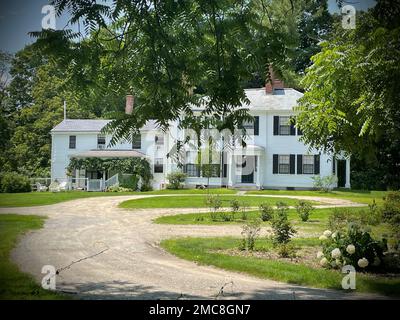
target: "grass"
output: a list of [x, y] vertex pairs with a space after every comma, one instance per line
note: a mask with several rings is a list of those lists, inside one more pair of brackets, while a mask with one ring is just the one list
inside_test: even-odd
[[42, 227], [44, 222], [44, 218], [36, 216], [25, 216], [8, 214], [6, 215], [0, 215], [0, 232], [1, 236], [0, 247], [0, 299], [20, 299], [43, 299], [47, 300], [54, 299], [66, 299], [66, 296], [42, 289], [34, 280], [32, 277], [19, 271], [16, 265], [9, 260], [10, 252], [14, 247], [19, 236], [28, 231], [34, 229], [38, 229]]
[[[206, 202], [206, 197], [196, 195], [192, 196], [172, 196], [144, 198], [129, 200], [121, 203], [120, 207], [129, 209], [138, 208], [200, 208], [207, 207]], [[271, 205], [275, 205], [279, 201], [285, 202], [288, 205], [296, 205], [299, 201], [295, 199], [281, 198], [254, 197], [227, 195], [223, 195], [219, 197], [221, 198], [223, 207], [229, 207], [231, 200], [235, 199], [246, 202], [247, 206], [259, 206], [260, 203], [267, 203]]]
[[370, 204], [375, 200], [377, 204], [383, 204], [383, 197], [386, 195], [387, 191], [363, 191], [340, 189], [342, 190], [335, 190], [331, 192], [310, 191], [304, 190], [297, 190], [293, 191], [287, 190], [270, 190], [250, 191], [246, 192], [247, 194], [260, 195], [278, 195], [283, 197], [286, 195], [312, 196], [323, 197], [328, 197], [344, 199], [349, 200], [356, 202]]
[[[235, 220], [231, 221], [224, 221], [219, 214], [219, 219], [215, 221], [211, 219], [210, 213], [196, 213], [182, 214], [162, 216], [155, 219], [154, 222], [158, 224], [169, 224], [178, 225], [199, 224], [210, 225], [233, 224], [242, 223], [247, 222], [242, 219], [241, 211], [235, 214]], [[311, 213], [309, 221], [305, 223], [307, 224], [322, 223], [326, 224], [328, 220], [328, 217], [332, 209], [316, 209]], [[288, 214], [289, 219], [293, 222], [299, 223], [303, 223], [298, 216], [295, 209], [289, 209]], [[260, 212], [256, 210], [247, 212], [247, 219], [250, 220], [256, 218], [260, 218]], [[348, 208], [349, 210], [356, 211], [360, 211], [360, 208]], [[270, 224], [267, 222], [263, 222], [263, 224]], [[227, 214], [231, 214], [228, 211]]]
[[[34, 206], [49, 205], [76, 199], [93, 197], [112, 196], [135, 195], [181, 194], [206, 194], [208, 190], [194, 189], [183, 189], [181, 190], [161, 190], [146, 192], [123, 192], [119, 193], [103, 192], [92, 192], [74, 191], [53, 193], [51, 192], [41, 192], [19, 193], [0, 193], [0, 207], [23, 207]], [[227, 194], [233, 194], [237, 191], [228, 189], [209, 189], [210, 193]]]
[[[261, 278], [279, 281], [318, 288], [325, 288], [341, 290], [341, 283], [343, 276], [339, 271], [330, 270], [277, 260], [272, 260], [248, 256], [233, 256], [215, 251], [238, 248], [240, 239], [227, 237], [223, 238], [189, 238], [169, 239], [161, 242], [161, 246], [171, 253], [181, 258], [199, 263], [205, 265], [211, 265], [228, 270], [246, 273]], [[358, 273], [356, 280], [357, 292], [374, 292], [394, 296], [400, 296], [400, 279], [389, 278], [378, 276], [362, 274]], [[318, 241], [313, 239], [294, 239], [293, 242], [296, 246], [314, 246], [318, 245]], [[271, 248], [271, 244], [269, 240], [261, 239], [257, 243], [257, 248], [267, 250]]]

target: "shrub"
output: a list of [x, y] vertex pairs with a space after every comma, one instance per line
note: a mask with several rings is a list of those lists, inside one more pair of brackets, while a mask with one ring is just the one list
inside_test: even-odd
[[382, 211], [382, 217], [385, 222], [389, 223], [391, 230], [391, 237], [390, 241], [394, 250], [400, 250], [400, 191], [394, 191], [388, 193], [384, 199], [384, 203]]
[[327, 192], [331, 192], [334, 187], [334, 186], [337, 182], [337, 177], [333, 175], [326, 176], [322, 177], [319, 175], [312, 177], [314, 186], [315, 189], [320, 191]]
[[243, 220], [247, 220], [248, 216], [247, 210], [248, 204], [246, 202], [242, 202], [241, 211], [241, 219]]
[[302, 221], [305, 222], [309, 220], [309, 217], [311, 213], [314, 208], [313, 207], [309, 202], [303, 201], [299, 201], [298, 206], [297, 204], [296, 209], [297, 213]]
[[168, 189], [179, 189], [183, 188], [186, 177], [187, 179], [187, 174], [179, 171], [177, 171], [175, 172], [169, 173], [167, 176], [168, 182], [169, 180]]
[[218, 212], [222, 205], [222, 202], [219, 196], [210, 194], [210, 196], [209, 194], [206, 199], [206, 203], [209, 207], [210, 209], [210, 217], [212, 221], [216, 221], [218, 217]]
[[26, 177], [15, 172], [7, 172], [9, 173], [5, 173], [1, 174], [0, 183], [1, 192], [6, 193], [14, 193], [29, 192], [31, 191], [31, 187], [30, 180]]
[[265, 222], [265, 221], [269, 221], [272, 219], [274, 212], [273, 208], [268, 204], [267, 203], [264, 203], [260, 204], [259, 208], [261, 220]]
[[235, 218], [236, 213], [240, 210], [240, 204], [238, 200], [236, 199], [234, 199], [230, 201], [230, 204], [232, 216], [232, 220], [236, 219]]
[[385, 239], [378, 241], [374, 239], [366, 229], [362, 229], [357, 223], [350, 223], [344, 232], [340, 230], [332, 233], [330, 230], [326, 230], [320, 238], [323, 242], [323, 249], [322, 254], [319, 254], [320, 264], [328, 268], [339, 268], [344, 265], [351, 265], [359, 270], [382, 269], [383, 254], [387, 249], [387, 243]]
[[241, 249], [250, 251], [254, 250], [255, 245], [256, 241], [259, 236], [260, 229], [260, 221], [259, 219], [255, 219], [251, 221], [250, 221], [243, 226], [241, 234], [242, 234], [242, 240], [240, 246]]
[[342, 230], [347, 226], [349, 222], [354, 221], [355, 221], [354, 214], [347, 208], [334, 208], [329, 216], [328, 221], [328, 228], [331, 230], [335, 230], [337, 231]]
[[133, 190], [129, 188], [127, 188], [120, 186], [112, 186], [106, 189], [107, 192], [132, 192]]
[[275, 212], [271, 221], [271, 225], [273, 232], [272, 238], [274, 245], [285, 244], [289, 242], [291, 238], [296, 232], [296, 230], [292, 226], [288, 218], [288, 208], [285, 204], [281, 203], [277, 203], [277, 208]]
[[280, 257], [285, 258], [294, 258], [296, 255], [296, 251], [294, 246], [290, 243], [284, 243], [286, 244], [281, 244], [277, 245], [277, 252]]
[[229, 212], [222, 211], [220, 214], [222, 221], [227, 221], [225, 222], [232, 221], [233, 221], [234, 217], [233, 219], [233, 215], [228, 213]]
[[138, 177], [134, 175], [119, 175], [119, 186], [123, 188], [129, 189], [133, 191], [133, 190], [137, 190], [138, 188], [139, 177]]

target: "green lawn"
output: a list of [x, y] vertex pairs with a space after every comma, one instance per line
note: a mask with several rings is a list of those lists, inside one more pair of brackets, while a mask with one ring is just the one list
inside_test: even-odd
[[361, 203], [365, 203], [369, 204], [373, 202], [374, 198], [378, 204], [382, 204], [383, 200], [382, 198], [386, 195], [387, 191], [363, 191], [340, 189], [342, 190], [335, 190], [329, 193], [316, 191], [298, 190], [293, 191], [287, 190], [271, 190], [251, 191], [245, 192], [248, 194], [258, 195], [262, 194], [269, 195], [278, 195], [283, 197], [286, 195], [312, 196], [326, 197], [339, 198]]
[[[155, 197], [129, 200], [121, 203], [120, 207], [129, 209], [138, 208], [198, 208], [207, 207], [206, 202], [206, 196], [192, 195], [194, 196], [175, 196]], [[289, 205], [296, 205], [299, 200], [284, 198], [273, 198], [250, 196], [252, 197], [245, 196], [223, 195], [219, 197], [221, 198], [223, 207], [229, 207], [231, 200], [235, 199], [246, 202], [248, 206], [259, 206], [260, 203], [267, 203], [274, 206], [278, 201], [282, 201]]]
[[[239, 212], [235, 214], [235, 219], [232, 221], [225, 221], [222, 219], [223, 213], [220, 213], [217, 221], [213, 221], [209, 213], [193, 213], [172, 215], [162, 216], [155, 219], [154, 222], [160, 224], [172, 224], [176, 225], [183, 224], [202, 224], [209, 225], [234, 224], [247, 222], [241, 218], [243, 213]], [[328, 217], [332, 209], [315, 209], [311, 213], [309, 221], [304, 224], [311, 224], [320, 223], [326, 224], [328, 220]], [[288, 216], [291, 221], [295, 223], [302, 223], [299, 218], [295, 209], [289, 209]], [[260, 218], [260, 212], [257, 210], [247, 211], [247, 220], [250, 220], [256, 218]], [[346, 209], [357, 212], [363, 209], [357, 208], [346, 208]], [[269, 224], [268, 222], [264, 222], [264, 224]], [[230, 214], [230, 212], [226, 212], [226, 214]]]
[[[92, 197], [111, 196], [136, 195], [173, 194], [207, 194], [207, 190], [195, 189], [183, 189], [181, 190], [161, 190], [146, 192], [123, 192], [119, 193], [103, 192], [92, 192], [74, 191], [53, 193], [49, 192], [12, 193], [0, 193], [0, 207], [22, 207], [48, 205], [70, 200]], [[233, 194], [237, 191], [228, 189], [210, 189], [209, 193], [228, 194]]]
[[10, 215], [0, 215], [0, 232], [1, 236], [0, 247], [0, 299], [66, 299], [67, 296], [42, 289], [30, 276], [20, 272], [17, 267], [17, 266], [10, 262], [9, 257], [10, 252], [14, 247], [19, 236], [28, 231], [34, 229], [38, 229], [42, 227], [44, 222], [44, 218], [36, 216], [25, 216], [8, 214]]
[[[218, 250], [237, 248], [239, 244], [239, 239], [225, 237], [223, 238], [189, 238], [169, 239], [161, 242], [161, 246], [171, 253], [181, 258], [196, 262], [205, 265], [211, 265], [228, 270], [242, 272], [262, 278], [319, 288], [341, 289], [341, 282], [343, 275], [339, 271], [329, 270], [284, 261], [264, 259], [255, 257], [233, 256], [224, 253], [214, 252]], [[368, 275], [358, 273], [356, 280], [357, 292], [375, 292], [390, 295], [400, 296], [400, 279], [379, 277]], [[293, 242], [296, 246], [316, 246], [319, 242], [315, 239], [294, 239]], [[256, 248], [266, 250], [271, 249], [271, 244], [269, 240], [261, 239], [257, 242]]]

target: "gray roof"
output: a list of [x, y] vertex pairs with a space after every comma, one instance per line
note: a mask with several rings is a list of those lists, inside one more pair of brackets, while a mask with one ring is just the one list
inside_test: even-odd
[[[254, 110], [292, 110], [297, 104], [297, 100], [304, 95], [300, 92], [291, 88], [284, 88], [286, 89], [276, 91], [275, 94], [266, 94], [265, 88], [259, 88], [255, 89], [246, 89], [245, 92], [251, 104], [242, 106]], [[100, 132], [104, 126], [108, 124], [111, 120], [68, 119], [63, 121], [53, 128], [50, 132]], [[153, 120], [149, 120], [141, 130], [157, 130], [157, 123]], [[194, 107], [193, 110], [201, 110], [203, 107]], [[204, 98], [204, 104], [207, 100], [207, 97]]]
[[[113, 120], [105, 120], [83, 119], [68, 119], [64, 120], [53, 128], [50, 132], [100, 132], [108, 123]], [[157, 129], [157, 123], [153, 120], [149, 120], [146, 124], [141, 130], [153, 130]]]
[[[244, 89], [245, 93], [249, 101], [249, 105], [243, 105], [243, 107], [252, 110], [261, 110], [265, 111], [272, 110], [270, 111], [279, 110], [292, 110], [297, 104], [297, 100], [304, 95], [300, 92], [291, 88], [286, 88], [274, 91], [274, 94], [268, 94], [265, 92], [265, 88], [256, 88], [254, 89]], [[203, 110], [209, 98], [204, 96], [201, 107], [192, 105], [192, 109], [199, 111]]]
[[91, 150], [71, 155], [71, 157], [82, 158], [90, 158], [94, 157], [99, 158], [119, 158], [138, 157], [146, 157], [146, 155], [138, 151], [132, 150], [120, 150], [108, 149], [110, 150], [104, 149], [94, 149], [96, 150]]

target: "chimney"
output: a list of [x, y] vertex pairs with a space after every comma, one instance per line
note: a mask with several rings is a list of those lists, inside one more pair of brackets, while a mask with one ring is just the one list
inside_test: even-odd
[[267, 77], [266, 81], [265, 90], [267, 94], [274, 94], [274, 89], [282, 89], [284, 88], [284, 84], [282, 80], [281, 80], [276, 76], [272, 66], [270, 63], [269, 68], [269, 77]]
[[131, 115], [133, 111], [134, 103], [134, 96], [132, 95], [127, 95], [126, 97], [126, 101], [125, 112], [126, 114]]

